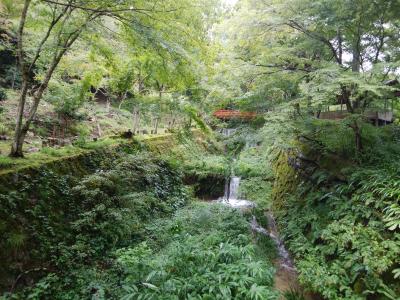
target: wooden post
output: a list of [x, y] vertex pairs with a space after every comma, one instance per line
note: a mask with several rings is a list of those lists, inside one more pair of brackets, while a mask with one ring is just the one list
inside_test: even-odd
[[157, 116], [155, 119], [154, 130], [154, 134], [157, 134], [158, 133], [158, 129], [159, 119]]

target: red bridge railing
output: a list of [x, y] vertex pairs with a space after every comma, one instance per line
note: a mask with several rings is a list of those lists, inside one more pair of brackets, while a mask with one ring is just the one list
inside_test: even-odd
[[254, 112], [242, 112], [238, 110], [219, 110], [213, 113], [214, 118], [215, 117], [223, 120], [234, 119], [252, 119], [256, 117], [258, 115]]

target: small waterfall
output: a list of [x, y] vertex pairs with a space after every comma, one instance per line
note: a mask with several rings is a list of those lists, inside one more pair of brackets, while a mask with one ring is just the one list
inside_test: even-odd
[[230, 200], [236, 200], [238, 199], [239, 191], [240, 177], [231, 177], [228, 184], [228, 181], [225, 187], [225, 193], [224, 198], [229, 201]]
[[289, 254], [284, 245], [283, 241], [279, 237], [277, 229], [275, 220], [271, 213], [267, 213], [266, 216], [268, 223], [268, 230], [267, 230], [259, 225], [254, 215], [251, 222], [252, 230], [259, 233], [270, 237], [275, 243], [279, 254], [280, 260], [279, 264], [281, 268], [287, 269], [289, 271], [295, 271], [294, 266]]
[[[275, 243], [277, 247], [279, 253], [280, 261], [280, 268], [285, 269], [289, 271], [295, 271], [294, 266], [289, 254], [284, 245], [283, 241], [280, 239], [275, 221], [271, 213], [266, 213], [265, 217], [267, 218], [268, 224], [268, 230], [260, 226], [257, 221], [255, 216], [253, 216], [250, 224], [253, 231], [270, 237]], [[240, 177], [233, 176], [227, 182], [225, 186], [225, 195], [220, 201], [232, 207], [243, 209], [248, 209], [253, 207], [256, 205], [252, 202], [247, 200], [239, 199], [239, 195]]]
[[221, 128], [221, 133], [223, 136], [228, 137], [232, 135], [236, 132], [237, 129], [235, 128], [223, 128], [222, 130]]
[[255, 206], [253, 202], [247, 200], [239, 199], [239, 195], [240, 177], [232, 176], [234, 177], [230, 177], [227, 181], [225, 185], [225, 192], [224, 197], [219, 199], [219, 201], [229, 205], [229, 206], [242, 209], [246, 209], [251, 208]]
[[[268, 222], [268, 227], [267, 229], [259, 225], [254, 214], [250, 223], [251, 231], [270, 237], [276, 245], [279, 254], [279, 258], [276, 262], [277, 272], [275, 276], [275, 287], [282, 292], [301, 289], [298, 279], [297, 271], [283, 242], [279, 236], [274, 218], [272, 214], [268, 212], [264, 215]], [[225, 187], [225, 193], [224, 197], [219, 199], [219, 201], [229, 206], [243, 210], [248, 210], [256, 206], [252, 201], [238, 199], [240, 195], [239, 196], [240, 177], [233, 176], [227, 180]], [[312, 299], [314, 298], [306, 297], [306, 299]]]

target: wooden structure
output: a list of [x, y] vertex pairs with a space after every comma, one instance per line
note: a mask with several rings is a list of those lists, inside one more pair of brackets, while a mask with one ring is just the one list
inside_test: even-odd
[[[376, 125], [388, 124], [393, 122], [394, 118], [393, 111], [380, 112], [378, 111], [367, 111], [363, 113], [364, 117]], [[346, 109], [341, 111], [339, 110], [337, 111], [330, 111], [320, 112], [320, 113], [316, 115], [316, 117], [321, 119], [338, 120], [343, 119], [349, 115], [349, 114]]]
[[[394, 112], [393, 114], [394, 106], [393, 108], [395, 99], [400, 97], [400, 87], [396, 88], [400, 83], [397, 79], [393, 79], [388, 81], [383, 84], [390, 86], [394, 88], [393, 96], [382, 100], [384, 103], [381, 108], [372, 108], [368, 109], [361, 114], [372, 123], [378, 126], [392, 123], [394, 120]], [[326, 107], [329, 110], [316, 113], [316, 117], [322, 119], [338, 120], [343, 119], [349, 114], [346, 107], [343, 103], [337, 103], [337, 105], [333, 105], [334, 109], [330, 111], [331, 106]], [[391, 104], [388, 102], [391, 101]]]
[[221, 120], [227, 121], [228, 120], [236, 119], [251, 120], [253, 119], [258, 115], [254, 112], [242, 112], [238, 110], [226, 110], [222, 109], [213, 113], [213, 116]]

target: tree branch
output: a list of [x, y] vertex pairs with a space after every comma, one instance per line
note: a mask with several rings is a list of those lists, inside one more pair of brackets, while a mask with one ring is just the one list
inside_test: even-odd
[[328, 46], [334, 56], [334, 57], [336, 61], [339, 65], [343, 65], [337, 53], [337, 50], [329, 40], [323, 36], [309, 30], [302, 25], [297, 22], [293, 20], [289, 20], [286, 24], [288, 26], [305, 34], [314, 39], [318, 40]]
[[31, 1], [32, 0], [25, 0], [24, 6], [22, 12], [19, 26], [17, 34], [17, 40], [18, 38], [17, 45], [17, 55], [19, 62], [20, 67], [22, 76], [24, 77], [24, 80], [27, 80], [28, 75], [28, 71], [26, 67], [23, 48], [23, 35], [24, 29], [26, 22], [28, 11]]
[[98, 8], [93, 8], [80, 5], [76, 4], [68, 4], [52, 0], [41, 0], [44, 2], [62, 6], [70, 6], [80, 10], [89, 11], [96, 13], [100, 13], [104, 14], [109, 13], [130, 12], [155, 12], [164, 13], [175, 12], [181, 9], [182, 8], [178, 8], [167, 10], [159, 10], [140, 8], [129, 7], [129, 8], [112, 9]]
[[65, 7], [61, 13], [56, 17], [54, 12], [53, 17], [53, 19], [50, 24], [48, 29], [45, 35], [37, 47], [35, 55], [29, 67], [28, 72], [30, 72], [33, 68], [40, 56], [40, 54], [44, 45], [50, 36], [51, 33], [55, 26], [67, 12], [70, 7], [71, 6], [65, 6]]

